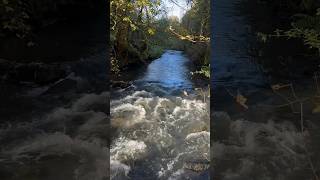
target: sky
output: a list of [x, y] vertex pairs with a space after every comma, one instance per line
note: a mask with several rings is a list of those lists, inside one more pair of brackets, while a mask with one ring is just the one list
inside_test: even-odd
[[[168, 16], [175, 16], [179, 17], [180, 20], [185, 12], [185, 9], [186, 9], [188, 8], [187, 3], [186, 5], [186, 0], [172, 0], [174, 1], [178, 4], [179, 4], [179, 6], [175, 4], [176, 3], [174, 3], [170, 0], [164, 0], [165, 5], [167, 8], [168, 12]], [[182, 8], [181, 7], [184, 7], [186, 8], [184, 9]], [[180, 7], [178, 7], [180, 6], [182, 6]]]

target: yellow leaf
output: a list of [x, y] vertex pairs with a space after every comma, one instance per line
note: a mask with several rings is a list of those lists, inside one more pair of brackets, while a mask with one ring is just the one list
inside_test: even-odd
[[150, 35], [154, 35], [155, 34], [155, 30], [150, 28], [149, 27], [148, 32]]
[[245, 108], [248, 109], [248, 108], [247, 104], [246, 106], [247, 98], [242, 95], [238, 92], [237, 96], [236, 97], [236, 102], [238, 103]]

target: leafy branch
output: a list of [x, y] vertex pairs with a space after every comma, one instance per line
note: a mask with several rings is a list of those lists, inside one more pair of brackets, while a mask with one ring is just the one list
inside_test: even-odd
[[319, 9], [318, 7], [317, 12], [314, 16], [306, 15], [295, 15], [300, 17], [299, 19], [292, 23], [291, 24], [291, 29], [287, 30], [284, 30], [276, 29], [273, 34], [257, 33], [258, 38], [264, 42], [265, 42], [270, 38], [276, 37], [277, 38], [283, 37], [288, 39], [297, 38], [302, 39], [305, 45], [309, 46], [310, 48], [314, 48], [318, 50], [320, 54], [320, 7]]

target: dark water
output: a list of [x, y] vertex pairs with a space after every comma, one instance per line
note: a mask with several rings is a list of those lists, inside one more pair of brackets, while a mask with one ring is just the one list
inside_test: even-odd
[[193, 83], [190, 80], [190, 69], [188, 68], [189, 60], [179, 51], [168, 50], [159, 59], [155, 60], [148, 66], [147, 71], [128, 88], [112, 92], [119, 97], [114, 97], [111, 103], [111, 125], [114, 130], [116, 135], [112, 138], [112, 142], [110, 151], [111, 155], [111, 179], [182, 179], [209, 179], [209, 157], [210, 147], [209, 101], [202, 98], [208, 94], [202, 95], [194, 89]]
[[109, 95], [108, 91], [106, 63], [105, 62], [106, 52], [103, 51], [74, 62], [66, 62], [62, 65], [70, 70], [70, 74], [56, 82], [46, 85], [37, 85], [30, 82], [25, 84], [17, 84], [6, 82], [1, 82], [1, 91], [5, 93], [1, 97], [2, 101], [0, 123], [0, 142], [1, 146], [0, 153], [0, 179], [9, 180], [31, 179], [38, 180], [49, 180], [57, 179], [61, 180], [82, 179], [92, 180], [93, 179], [108, 179], [109, 173], [109, 120], [108, 116], [109, 112]]
[[[212, 152], [211, 160], [214, 165], [212, 176], [218, 179], [236, 180], [245, 179], [284, 179], [314, 179], [314, 173], [310, 170], [311, 164], [318, 164], [320, 158], [316, 154], [319, 149], [318, 143], [314, 138], [319, 136], [312, 132], [319, 127], [316, 120], [318, 116], [310, 112], [311, 104], [304, 103], [304, 119], [308, 122], [309, 128], [301, 133], [300, 121], [301, 117], [299, 104], [294, 104], [294, 111], [299, 112], [294, 114], [288, 105], [277, 109], [277, 105], [288, 103], [271, 89], [271, 84], [282, 83], [279, 77], [268, 74], [260, 63], [261, 57], [253, 55], [250, 51], [259, 45], [254, 40], [256, 35], [253, 26], [245, 14], [241, 13], [239, 5], [244, 4], [245, 1], [233, 0], [213, 1], [213, 20], [212, 59], [211, 64], [213, 68], [211, 81], [212, 93], [211, 119], [212, 125]], [[311, 83], [307, 86], [303, 86], [297, 93], [299, 97], [307, 96], [310, 92]], [[235, 98], [238, 94], [247, 98], [247, 109], [239, 104]], [[279, 93], [290, 99], [294, 98], [291, 90], [287, 87]], [[273, 61], [265, 56], [263, 60]], [[314, 158], [310, 163], [308, 155]]]

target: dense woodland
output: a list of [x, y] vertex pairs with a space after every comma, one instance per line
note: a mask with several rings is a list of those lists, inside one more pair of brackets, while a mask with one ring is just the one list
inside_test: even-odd
[[[180, 7], [188, 10], [181, 21], [174, 17], [168, 17], [163, 1], [159, 0], [138, 0], [134, 1], [116, 0], [111, 0], [110, 5], [111, 19], [110, 23], [111, 43], [111, 62], [113, 72], [118, 72], [123, 68], [130, 64], [145, 63], [160, 56], [164, 49], [174, 49], [183, 50], [201, 67], [209, 64], [210, 9], [209, 0], [186, 0], [190, 7]], [[27, 45], [32, 45], [32, 38], [40, 29], [57, 23], [67, 18], [75, 18], [79, 15], [91, 11], [93, 12], [104, 3], [98, 0], [93, 1], [83, 0], [78, 1], [72, 0], [60, 0], [56, 1], [48, 0], [41, 1], [7, 0], [2, 0], [0, 4], [1, 23], [0, 30], [0, 37], [13, 36], [26, 40]], [[320, 2], [316, 0], [263, 0], [258, 1], [270, 9], [274, 15], [279, 17], [283, 23], [278, 27], [274, 28], [272, 32], [265, 32], [257, 33], [260, 39], [266, 42], [270, 39], [300, 39], [304, 45], [314, 50], [315, 54], [319, 55], [320, 47]], [[172, 0], [173, 3], [179, 4], [177, 0]]]
[[77, 17], [83, 17], [87, 15], [91, 12], [97, 11], [97, 9], [103, 10], [101, 6], [106, 4], [102, 1], [96, 0], [92, 1], [86, 0], [45, 0], [41, 1], [31, 0], [27, 1], [23, 0], [2, 0], [0, 3], [0, 13], [1, 17], [0, 36], [16, 36], [20, 38], [30, 39], [30, 37], [42, 28], [55, 24], [67, 19], [74, 19]]
[[[111, 56], [112, 72], [117, 73], [132, 64], [146, 63], [150, 60], [157, 58], [162, 54], [165, 49], [183, 50], [199, 67], [205, 66], [208, 71], [209, 58], [210, 12], [209, 0], [188, 0], [187, 2], [190, 7], [179, 7], [185, 8], [186, 12], [181, 20], [173, 16], [168, 16], [164, 3], [160, 0], [140, 0], [134, 1], [116, 0], [112, 0], [110, 8], [111, 14], [110, 28], [111, 34]], [[179, 5], [179, 2], [172, 0], [173, 3]], [[210, 74], [207, 71], [206, 75]]]

